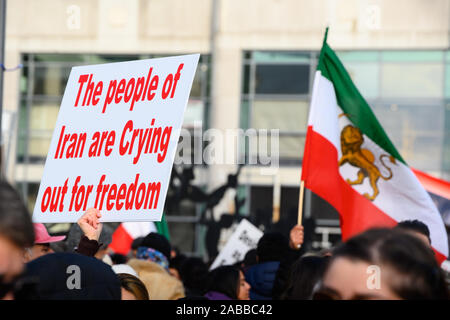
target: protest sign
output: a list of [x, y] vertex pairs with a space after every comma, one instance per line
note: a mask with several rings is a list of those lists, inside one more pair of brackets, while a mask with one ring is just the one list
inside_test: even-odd
[[226, 244], [222, 250], [214, 261], [210, 268], [212, 270], [220, 266], [225, 265], [231, 265], [235, 263], [244, 259], [246, 253], [250, 250], [256, 248], [258, 242], [264, 233], [246, 219], [243, 219], [238, 226], [235, 231], [230, 237]]
[[102, 222], [149, 221], [160, 221], [162, 214], [181, 127], [199, 57], [195, 54], [181, 56], [78, 67], [72, 68], [61, 105], [46, 161], [33, 215], [33, 222], [75, 222], [91, 206], [102, 211]]

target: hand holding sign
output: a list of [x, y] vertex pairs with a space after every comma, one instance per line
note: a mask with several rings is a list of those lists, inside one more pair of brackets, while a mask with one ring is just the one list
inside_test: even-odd
[[101, 215], [100, 211], [94, 208], [89, 208], [86, 212], [77, 222], [77, 223], [83, 232], [86, 237], [90, 240], [94, 240], [98, 241], [102, 230], [103, 224], [99, 222]]

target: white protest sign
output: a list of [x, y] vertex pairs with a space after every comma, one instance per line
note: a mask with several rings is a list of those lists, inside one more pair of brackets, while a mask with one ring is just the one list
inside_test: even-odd
[[244, 259], [246, 253], [250, 250], [256, 248], [259, 240], [262, 236], [263, 232], [256, 227], [247, 220], [243, 219], [238, 226], [235, 231], [230, 237], [226, 244], [222, 250], [214, 261], [210, 268], [212, 270], [220, 266], [225, 265], [231, 265], [235, 263]]
[[184, 115], [199, 57], [195, 54], [181, 56], [78, 67], [72, 68], [66, 87], [45, 165], [33, 215], [33, 222], [75, 222], [90, 206], [102, 211], [101, 222], [160, 221]]

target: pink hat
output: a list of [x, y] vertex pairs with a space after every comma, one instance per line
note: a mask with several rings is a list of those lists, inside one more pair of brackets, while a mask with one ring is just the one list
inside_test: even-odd
[[67, 236], [50, 236], [44, 224], [38, 223], [34, 223], [35, 240], [34, 244], [40, 244], [56, 242], [64, 240]]

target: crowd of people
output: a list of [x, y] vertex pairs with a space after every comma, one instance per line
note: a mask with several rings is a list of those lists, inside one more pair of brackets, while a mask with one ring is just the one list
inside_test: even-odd
[[202, 258], [186, 256], [173, 247], [165, 237], [157, 233], [150, 233], [144, 237], [135, 239], [127, 256], [107, 252], [112, 231], [100, 222], [101, 212], [91, 207], [72, 227], [68, 236], [51, 236], [43, 224], [32, 223], [30, 215], [17, 192], [4, 180], [0, 184], [0, 299], [35, 299], [39, 300], [58, 299], [169, 300], [290, 300], [381, 299], [449, 299], [449, 290], [445, 272], [439, 265], [431, 246], [429, 231], [426, 225], [417, 220], [400, 222], [395, 228], [376, 228], [368, 230], [330, 249], [317, 252], [304, 252], [304, 228], [299, 225], [293, 226], [288, 235], [275, 232], [266, 232], [260, 239], [256, 248], [247, 252], [244, 259], [233, 265], [226, 265], [210, 270], [212, 261], [206, 262]]

